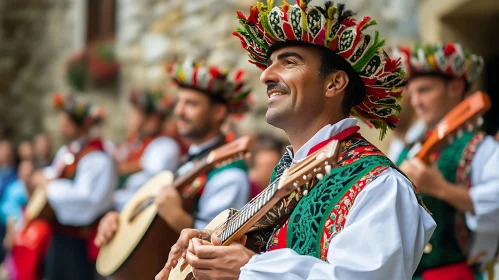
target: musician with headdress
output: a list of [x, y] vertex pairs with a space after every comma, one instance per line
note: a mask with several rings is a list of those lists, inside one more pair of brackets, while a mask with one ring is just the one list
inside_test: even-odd
[[484, 66], [483, 58], [472, 53], [461, 45], [454, 43], [441, 44], [402, 46], [395, 50], [395, 55], [400, 56], [408, 76], [408, 97], [418, 117], [425, 125], [425, 133], [421, 134], [418, 140], [405, 148], [398, 160], [402, 170], [414, 181], [421, 191], [424, 203], [433, 214], [437, 227], [426, 248], [416, 273], [416, 279], [456, 279], [457, 275], [462, 279], [481, 279], [480, 271], [486, 271], [490, 280], [499, 241], [499, 174], [497, 170], [499, 163], [499, 145], [492, 137], [473, 130], [473, 119], [456, 134], [452, 140], [439, 151], [431, 156], [432, 164], [428, 166], [414, 156], [418, 151], [428, 135], [447, 114], [469, 95], [472, 87], [479, 78]]
[[[47, 229], [43, 221], [30, 221], [32, 229], [23, 231], [24, 240], [38, 248], [37, 252], [28, 252], [18, 260], [23, 265], [28, 264], [43, 256], [48, 245], [48, 250], [45, 260], [45, 274], [48, 279], [95, 279], [95, 260], [97, 252], [91, 241], [96, 232], [96, 226], [99, 220], [112, 206], [112, 197], [117, 179], [114, 164], [110, 155], [106, 153], [103, 142], [100, 138], [91, 135], [91, 128], [102, 121], [105, 113], [102, 107], [94, 105], [75, 95], [67, 95], [55, 94], [53, 98], [55, 108], [59, 111], [59, 128], [65, 143], [58, 151], [51, 165], [33, 175], [31, 182], [35, 187], [44, 190], [49, 204], [55, 215], [55, 219], [50, 224], [51, 229]], [[27, 249], [34, 249], [28, 244], [23, 244]], [[44, 237], [50, 236], [49, 245]], [[36, 232], [41, 232], [36, 237], [32, 234]]]
[[126, 124], [129, 134], [126, 141], [118, 146], [114, 154], [117, 163], [120, 179], [119, 190], [115, 192], [114, 198], [115, 208], [119, 212], [130, 198], [142, 185], [159, 172], [166, 170], [176, 171], [180, 157], [180, 149], [176, 141], [169, 137], [162, 135], [162, 129], [165, 121], [170, 114], [173, 106], [173, 100], [170, 96], [166, 96], [162, 93], [149, 90], [133, 90], [130, 95], [129, 99], [130, 105], [127, 115], [127, 122]]

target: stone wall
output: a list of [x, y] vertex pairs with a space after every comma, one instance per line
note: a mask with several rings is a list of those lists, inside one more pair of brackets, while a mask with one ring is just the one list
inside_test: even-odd
[[[78, 15], [84, 12], [80, 0], [2, 0], [0, 4], [0, 129], [11, 128], [15, 142], [31, 138], [35, 133], [46, 131], [53, 137], [56, 147], [60, 144], [61, 140], [57, 125], [57, 115], [52, 108], [51, 97], [53, 92], [72, 92], [65, 80], [65, 61], [73, 52], [81, 48], [84, 35], [84, 22], [79, 22], [84, 16]], [[104, 134], [110, 138], [117, 139], [120, 129], [121, 118], [113, 118], [116, 112], [125, 111], [120, 109], [119, 94], [119, 83], [105, 88], [91, 88], [85, 92], [77, 93], [89, 100], [103, 105], [111, 116], [105, 128]]]
[[56, 84], [54, 77], [58, 75], [58, 68], [61, 62], [61, 55], [67, 48], [69, 43], [65, 32], [70, 31], [65, 28], [67, 11], [70, 7], [69, 2], [64, 0], [2, 0], [0, 6], [0, 127], [12, 127], [15, 139], [30, 137], [33, 133], [41, 130], [43, 125], [43, 116], [47, 107], [44, 95], [54, 89]]
[[[164, 64], [187, 57], [204, 60], [209, 64], [217, 64], [225, 68], [242, 67], [248, 70], [247, 76], [254, 89], [255, 109], [241, 122], [240, 129], [241, 133], [258, 130], [276, 133], [284, 138], [283, 133], [266, 124], [263, 119], [266, 109], [265, 87], [259, 82], [260, 70], [247, 62], [247, 55], [241, 47], [239, 41], [231, 33], [237, 25], [235, 10], [241, 10], [247, 14], [249, 6], [255, 4], [255, 0], [198, 0], [194, 1], [172, 0], [117, 0], [117, 49], [122, 66], [120, 76], [116, 85], [105, 88], [91, 88], [80, 94], [89, 99], [105, 106], [109, 116], [103, 135], [116, 141], [123, 135], [127, 93], [134, 87], [164, 88], [168, 78], [164, 70]], [[84, 0], [1, 0], [0, 8], [0, 126], [15, 124], [14, 136], [18, 139], [31, 136], [35, 132], [47, 130], [58, 139], [56, 118], [51, 108], [50, 95], [53, 91], [69, 91], [64, 79], [64, 60], [74, 51], [82, 47], [85, 31]], [[358, 11], [359, 17], [368, 14], [377, 20], [382, 34], [391, 37], [388, 42], [406, 41], [417, 37], [417, 31], [407, 29], [408, 19], [416, 0], [349, 0], [347, 7]], [[366, 131], [367, 136], [377, 140], [377, 131]], [[313, 0], [312, 4], [320, 4], [325, 1]], [[275, 1], [279, 6], [281, 1]]]
[[[163, 70], [165, 61], [169, 62], [175, 59], [188, 57], [203, 60], [210, 64], [216, 64], [227, 67], [242, 67], [247, 69], [249, 79], [254, 89], [254, 99], [258, 102], [253, 110], [240, 124], [238, 128], [242, 133], [254, 131], [276, 133], [284, 138], [282, 131], [277, 131], [264, 121], [267, 98], [265, 94], [265, 88], [259, 81], [260, 70], [247, 62], [247, 54], [240, 46], [239, 40], [230, 34], [238, 24], [235, 14], [236, 9], [248, 14], [249, 6], [255, 4], [255, 0], [205, 0], [201, 1], [163, 0], [152, 1], [120, 0], [118, 41], [120, 56], [125, 65], [123, 88], [128, 89], [134, 86], [162, 87], [167, 78]], [[377, 27], [383, 36], [388, 37], [388, 44], [411, 41], [417, 39], [417, 18], [413, 12], [417, 2], [413, 0], [348, 0], [348, 7], [358, 12], [358, 17], [370, 15], [379, 22]], [[363, 132], [374, 142], [378, 142], [378, 132], [363, 126]], [[314, 0], [311, 4], [320, 4], [325, 1]], [[382, 143], [382, 148], [386, 150], [386, 143]], [[275, 1], [275, 5], [280, 5], [280, 1]]]

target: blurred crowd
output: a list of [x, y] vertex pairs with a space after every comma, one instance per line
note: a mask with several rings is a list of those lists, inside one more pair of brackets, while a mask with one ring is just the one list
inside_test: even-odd
[[[177, 125], [178, 120], [197, 122], [200, 138], [209, 132], [211, 125], [204, 122], [205, 114], [195, 117], [185, 113], [177, 113], [173, 116], [175, 104], [170, 98], [151, 92], [135, 91], [130, 94], [126, 125], [127, 131], [123, 141], [118, 143], [100, 139], [99, 131], [105, 120], [102, 108], [72, 95], [63, 96], [54, 93], [54, 109], [60, 109], [59, 128], [65, 144], [56, 150], [48, 134], [37, 134], [32, 139], [15, 143], [7, 137], [2, 137], [0, 141], [0, 237], [3, 241], [0, 257], [9, 279], [36, 279], [45, 273], [44, 256], [48, 251], [50, 236], [43, 237], [42, 231], [47, 228], [38, 224], [30, 224], [39, 240], [28, 240], [42, 248], [43, 253], [30, 261], [36, 262], [34, 271], [27, 265], [30, 255], [19, 254], [14, 258], [11, 253], [24, 242], [25, 235], [18, 234], [25, 229], [23, 213], [30, 197], [37, 188], [47, 182], [50, 173], [57, 173], [56, 177], [62, 177], [71, 163], [78, 164], [78, 151], [99, 139], [103, 153], [113, 160], [108, 165], [112, 167], [108, 175], [97, 178], [105, 184], [98, 188], [108, 190], [97, 199], [97, 203], [93, 205], [84, 204], [84, 208], [78, 207], [78, 200], [73, 200], [67, 211], [74, 214], [67, 213], [57, 218], [70, 225], [81, 225], [81, 216], [91, 215], [90, 222], [111, 210], [120, 211], [139, 188], [149, 179], [163, 170], [176, 170], [180, 162], [189, 158], [189, 145], [199, 139], [179, 135]], [[267, 187], [274, 167], [283, 153], [285, 144], [282, 140], [272, 135], [255, 133], [252, 137], [254, 143], [250, 151], [252, 156], [247, 158], [249, 183], [242, 204], [256, 196]], [[224, 117], [223, 126], [215, 128], [216, 133], [210, 138], [216, 138], [223, 134], [223, 143], [239, 137], [234, 120], [228, 120]], [[79, 184], [86, 188], [90, 188], [86, 182], [81, 183], [82, 177], [91, 176], [78, 165], [70, 177], [78, 180], [73, 187], [77, 190]], [[78, 145], [74, 154], [76, 158], [68, 159], [67, 150]], [[96, 207], [98, 213], [92, 215], [89, 207]], [[93, 164], [99, 165], [98, 158], [93, 158]], [[83, 199], [88, 199], [89, 194], [85, 194]], [[86, 174], [79, 177], [78, 172]], [[248, 180], [244, 175], [243, 180]]]

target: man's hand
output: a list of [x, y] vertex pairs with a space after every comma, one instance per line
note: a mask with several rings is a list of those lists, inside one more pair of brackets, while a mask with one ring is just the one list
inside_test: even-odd
[[402, 163], [400, 168], [412, 181], [416, 186], [420, 192], [436, 198], [440, 199], [448, 187], [448, 183], [437, 168], [436, 165], [429, 166], [425, 164], [418, 158], [413, 158]]
[[171, 270], [176, 267], [179, 257], [186, 257], [186, 252], [189, 245], [191, 239], [196, 238], [206, 240], [210, 238], [210, 235], [204, 231], [196, 229], [182, 229], [180, 236], [176, 243], [172, 247], [169, 256], [168, 260], [163, 269], [156, 275], [155, 280], [167, 280]]
[[193, 267], [193, 274], [196, 279], [238, 279], [240, 274], [240, 269], [249, 262], [250, 258], [256, 254], [243, 246], [246, 241], [246, 235], [241, 241], [241, 243], [235, 242], [228, 246], [221, 246], [220, 241], [216, 236], [212, 236], [212, 243], [195, 238], [191, 240], [186, 256], [186, 261]]
[[114, 236], [119, 226], [119, 214], [116, 212], [110, 212], [105, 215], [99, 223], [98, 230], [94, 243], [97, 247], [101, 247], [109, 243]]

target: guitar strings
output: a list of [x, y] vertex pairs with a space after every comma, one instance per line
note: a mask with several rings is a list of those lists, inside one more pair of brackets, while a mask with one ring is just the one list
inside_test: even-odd
[[[272, 183], [267, 188], [254, 198], [247, 204], [232, 216], [227, 219], [214, 230], [220, 232], [221, 235], [225, 229], [233, 225], [232, 223], [244, 213], [248, 208], [253, 206], [257, 203], [260, 203], [261, 196], [266, 195], [272, 190], [274, 190], [275, 184], [279, 182], [281, 177], [279, 177]], [[307, 157], [302, 161], [292, 167], [288, 168], [288, 172], [291, 171], [299, 170], [303, 167], [314, 161], [317, 155], [323, 151], [320, 150]]]
[[244, 206], [237, 212], [233, 215], [225, 220], [222, 224], [215, 228], [214, 232], [221, 231], [220, 234], [229, 226], [228, 224], [232, 222], [237, 218], [243, 214], [240, 213], [243, 213], [247, 211], [250, 207], [252, 207], [258, 203], [259, 203], [263, 196], [269, 194], [273, 189], [275, 185], [279, 178], [278, 178], [270, 185], [248, 203]]

